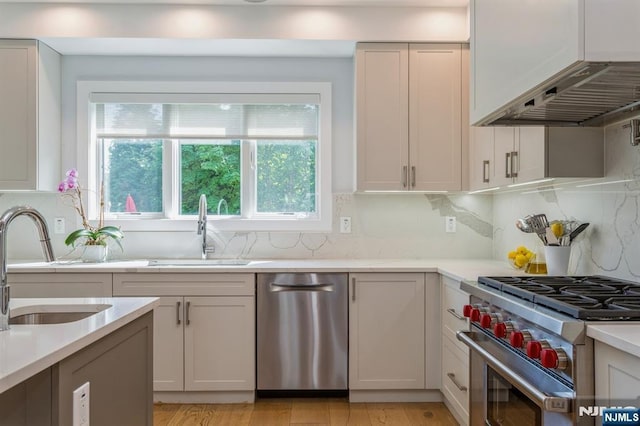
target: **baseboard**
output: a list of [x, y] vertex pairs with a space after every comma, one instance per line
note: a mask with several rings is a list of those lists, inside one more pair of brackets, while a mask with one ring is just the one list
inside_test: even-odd
[[355, 403], [364, 402], [378, 403], [379, 402], [442, 402], [442, 393], [438, 390], [349, 390], [349, 402]]
[[227, 391], [225, 392], [154, 392], [154, 403], [169, 403], [192, 404], [209, 404], [216, 403], [220, 404], [247, 403], [255, 403], [255, 391]]

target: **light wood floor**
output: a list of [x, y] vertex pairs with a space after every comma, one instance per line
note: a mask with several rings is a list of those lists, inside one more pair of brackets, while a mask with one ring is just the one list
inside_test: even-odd
[[341, 399], [267, 399], [258, 401], [254, 404], [201, 404], [197, 405], [175, 404], [155, 404], [154, 409], [154, 426], [181, 426], [206, 425], [225, 426], [248, 425], [431, 425], [458, 425], [443, 403], [357, 403], [351, 404]]

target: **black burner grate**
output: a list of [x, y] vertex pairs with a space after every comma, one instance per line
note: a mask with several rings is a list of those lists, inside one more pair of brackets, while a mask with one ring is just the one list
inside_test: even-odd
[[640, 320], [640, 284], [628, 281], [599, 276], [578, 276], [574, 277], [552, 276], [524, 276], [520, 277], [478, 277], [479, 285], [487, 286], [530, 302], [571, 316], [575, 318], [587, 320], [608, 319], [635, 319]]

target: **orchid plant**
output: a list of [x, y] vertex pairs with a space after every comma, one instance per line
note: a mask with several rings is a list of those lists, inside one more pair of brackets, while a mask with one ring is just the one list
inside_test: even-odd
[[100, 213], [97, 227], [90, 224], [85, 210], [83, 204], [81, 187], [78, 181], [78, 173], [76, 169], [72, 168], [66, 172], [65, 179], [61, 181], [58, 187], [58, 191], [62, 194], [63, 199], [67, 200], [80, 216], [83, 228], [74, 231], [69, 234], [65, 241], [66, 245], [74, 247], [79, 243], [82, 245], [93, 246], [98, 245], [107, 246], [107, 238], [112, 238], [118, 245], [122, 249], [120, 241], [124, 236], [122, 232], [118, 227], [112, 226], [104, 226], [104, 185], [101, 183], [100, 194]]

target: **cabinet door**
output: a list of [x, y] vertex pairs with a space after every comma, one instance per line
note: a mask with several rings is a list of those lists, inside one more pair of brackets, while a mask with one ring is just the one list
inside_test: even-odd
[[356, 51], [356, 88], [357, 190], [398, 190], [407, 189], [408, 167], [408, 45], [396, 43], [358, 43]]
[[544, 126], [526, 126], [518, 128], [517, 148], [516, 171], [517, 175], [514, 179], [518, 182], [526, 182], [545, 178], [545, 166], [546, 130]]
[[37, 116], [36, 112], [37, 104], [37, 45], [35, 40], [0, 40], [0, 127], [2, 131], [0, 163], [0, 189], [36, 189], [36, 134]]
[[461, 110], [461, 46], [457, 44], [411, 44], [409, 56], [409, 139], [410, 189], [421, 190], [460, 190], [462, 185], [461, 165], [462, 155]]
[[222, 391], [255, 390], [255, 297], [185, 297], [185, 391]]
[[153, 358], [154, 376], [154, 391], [182, 391], [184, 386], [183, 373], [183, 297], [161, 297], [159, 306], [154, 309], [154, 354]]
[[425, 287], [424, 274], [351, 274], [352, 283], [350, 299], [349, 374], [349, 389], [424, 389], [425, 381], [424, 356], [425, 330]]
[[640, 358], [598, 341], [596, 341], [594, 347], [595, 375], [595, 383], [596, 405], [601, 406], [636, 406], [637, 402], [640, 397]]
[[512, 127], [495, 127], [494, 132], [494, 163], [493, 186], [507, 185], [513, 183], [513, 179], [511, 175], [512, 167], [512, 153], [514, 152], [515, 136], [516, 128]]
[[478, 190], [494, 186], [494, 156], [493, 152], [494, 146], [494, 127], [471, 127], [470, 134], [470, 162], [469, 166], [470, 170], [470, 190]]

